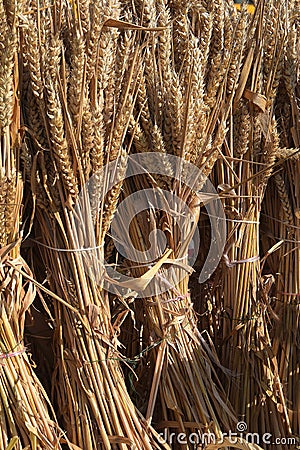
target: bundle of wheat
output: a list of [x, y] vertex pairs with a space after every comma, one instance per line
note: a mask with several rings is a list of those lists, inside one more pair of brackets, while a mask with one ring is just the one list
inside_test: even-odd
[[270, 273], [275, 281], [275, 287], [273, 291], [274, 314], [271, 331], [273, 351], [278, 361], [278, 372], [283, 388], [283, 394], [287, 404], [288, 414], [293, 434], [299, 436], [299, 397], [297, 387], [299, 383], [299, 337], [298, 333], [299, 313], [299, 170], [299, 110], [297, 106], [297, 94], [298, 84], [297, 79], [298, 67], [297, 50], [299, 29], [296, 19], [299, 9], [295, 8], [294, 13], [290, 21], [287, 51], [284, 69], [284, 75], [277, 98], [275, 109], [280, 133], [280, 148], [277, 153], [277, 171], [270, 181], [263, 206], [263, 227], [262, 240], [265, 252], [269, 248], [277, 249], [268, 258], [267, 263]]
[[19, 253], [22, 235], [22, 217], [23, 184], [20, 171], [20, 157], [21, 141], [19, 132], [20, 126], [20, 111], [18, 95], [19, 89], [18, 45], [19, 27], [19, 18], [22, 14], [24, 6], [21, 1], [17, 4], [7, 1], [0, 1], [0, 30], [0, 149], [0, 255], [0, 299], [1, 303], [0, 322], [0, 357], [1, 361], [0, 376], [0, 449], [51, 448], [61, 449], [59, 442], [63, 433], [58, 427], [53, 410], [45, 392], [34, 372], [29, 352], [24, 343], [24, 331], [25, 315], [35, 298], [35, 289], [30, 269]]
[[156, 440], [156, 433], [146, 423], [135, 408], [128, 395], [120, 366], [122, 358], [118, 349], [118, 328], [112, 324], [108, 294], [104, 292], [101, 264], [97, 279], [90, 276], [86, 261], [86, 239], [82, 240], [84, 232], [95, 236], [94, 248], [100, 263], [103, 259], [103, 243], [118, 201], [126, 160], [122, 159], [117, 168], [118, 182], [92, 211], [92, 224], [84, 222], [85, 196], [79, 200], [78, 194], [91, 176], [97, 188], [96, 197], [107, 180], [98, 174], [101, 167], [124, 153], [123, 144], [136, 90], [136, 81], [133, 75], [139, 73], [142, 62], [141, 44], [135, 32], [119, 32], [115, 25], [122, 26], [119, 17], [121, 10], [118, 2], [57, 4], [40, 6], [33, 1], [27, 14], [28, 26], [24, 31], [23, 59], [24, 63], [24, 113], [28, 135], [28, 142], [26, 160], [36, 209], [35, 240], [48, 274], [49, 294], [52, 298], [55, 329], [55, 349], [56, 363], [53, 378], [53, 396], [62, 423], [71, 442], [82, 449], [111, 448], [170, 448]]
[[[133, 278], [130, 286], [133, 292], [127, 292], [127, 297], [135, 298], [133, 307], [140, 330], [124, 341], [129, 344], [128, 357], [134, 360], [139, 378], [134, 385], [134, 390], [139, 393], [138, 403], [149, 423], [156, 423], [157, 429], [164, 429], [168, 440], [172, 431], [186, 435], [196, 432], [200, 440], [208, 432], [220, 437], [223, 430], [233, 429], [236, 420], [216, 372], [216, 367], [220, 366], [216, 354], [197, 329], [197, 321], [188, 290], [189, 271], [188, 250], [199, 217], [200, 191], [217, 158], [227, 131], [227, 119], [233, 107], [235, 96], [241, 88], [240, 77], [249, 20], [247, 13], [237, 14], [234, 8], [220, 1], [208, 6], [206, 2], [147, 2], [143, 3], [141, 24], [150, 27], [167, 27], [157, 35], [151, 35], [145, 45], [145, 64], [138, 79], [137, 101], [129, 125], [131, 151], [140, 155], [134, 159], [144, 170], [125, 180], [123, 186], [120, 213], [116, 215], [113, 231], [115, 240], [124, 251], [114, 263]], [[159, 237], [159, 229], [164, 231], [168, 250], [164, 253], [165, 247]], [[180, 448], [190, 448], [187, 442], [179, 444]], [[148, 211], [143, 207], [148, 203]], [[142, 355], [139, 359], [132, 357]]]
[[[249, 430], [262, 434], [268, 432], [278, 436], [288, 436], [291, 432], [287, 401], [284, 395], [277, 360], [273, 351], [268, 327], [270, 310], [268, 294], [270, 286], [262, 276], [263, 261], [260, 260], [261, 252], [259, 239], [261, 206], [267, 181], [272, 172], [279, 146], [279, 134], [274, 113], [277, 92], [283, 72], [287, 38], [290, 29], [285, 26], [293, 21], [293, 1], [288, 9], [285, 2], [266, 2], [262, 1], [258, 3], [252, 25], [249, 31], [248, 54], [253, 62], [247, 71], [249, 75], [244, 95], [248, 101], [241, 100], [232, 117], [232, 132], [226, 153], [229, 157], [225, 165], [223, 161], [217, 163], [214, 179], [224, 197], [224, 203], [228, 219], [228, 236], [222, 269], [223, 286], [217, 288], [217, 308], [221, 313], [218, 343], [223, 342], [220, 359], [234, 374], [228, 381], [229, 397], [236, 413], [247, 423]], [[288, 448], [283, 444], [278, 444], [278, 448]]]
[[[269, 242], [270, 246], [276, 247], [276, 251], [268, 261], [272, 276], [276, 280], [273, 298], [274, 306], [274, 323], [271, 330], [273, 351], [278, 361], [278, 372], [283, 388], [283, 394], [286, 401], [292, 431], [295, 435], [299, 435], [299, 397], [297, 393], [299, 366], [298, 326], [299, 316], [299, 247], [297, 241], [299, 241], [299, 220], [297, 216], [297, 196], [294, 189], [297, 185], [296, 176], [298, 161], [284, 164], [285, 172], [284, 179], [281, 174], [275, 174], [267, 192], [264, 207], [264, 214], [268, 219], [268, 228], [265, 224], [264, 233], [268, 233], [264, 243]], [[273, 197], [277, 189], [277, 195]]]

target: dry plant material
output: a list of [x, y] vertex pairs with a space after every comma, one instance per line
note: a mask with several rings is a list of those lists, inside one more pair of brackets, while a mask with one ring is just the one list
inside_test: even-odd
[[[223, 344], [220, 350], [220, 361], [232, 371], [232, 376], [225, 381], [235, 413], [247, 423], [248, 430], [262, 435], [267, 432], [271, 433], [275, 436], [288, 436], [291, 432], [291, 424], [288, 412], [288, 402], [283, 390], [283, 380], [280, 376], [279, 361], [273, 348], [269, 330], [269, 293], [271, 279], [264, 280], [261, 273], [263, 266], [260, 256], [261, 249], [259, 240], [261, 207], [267, 181], [272, 172], [279, 146], [279, 134], [274, 113], [274, 106], [283, 71], [288, 31], [285, 24], [292, 20], [293, 7], [287, 8], [284, 2], [268, 2], [260, 1], [257, 6], [251, 29], [248, 31], [250, 38], [246, 45], [246, 49], [254, 48], [253, 61], [248, 80], [246, 95], [247, 102], [241, 99], [231, 120], [232, 133], [228, 137], [228, 144], [224, 149], [224, 160], [217, 163], [214, 178], [224, 196], [224, 203], [228, 220], [228, 239], [222, 267], [222, 284], [217, 289], [217, 307], [221, 312], [218, 342]], [[285, 444], [279, 445], [278, 449], [288, 448]]]
[[[135, 366], [139, 378], [133, 387], [139, 395], [136, 402], [150, 424], [154, 422], [159, 430], [167, 429], [167, 436], [172, 431], [189, 434], [195, 431], [201, 436], [208, 431], [220, 437], [223, 430], [234, 429], [236, 418], [217, 374], [220, 364], [214, 350], [197, 329], [197, 321], [188, 289], [189, 276], [191, 272], [188, 262], [188, 246], [193, 236], [193, 229], [198, 222], [200, 200], [196, 193], [203, 185], [203, 176], [209, 175], [221, 149], [227, 130], [227, 120], [230, 114], [238, 82], [244, 51], [248, 18], [246, 14], [237, 16], [234, 9], [220, 1], [225, 20], [219, 17], [218, 7], [207, 7], [205, 2], [170, 2], [158, 1], [156, 25], [172, 24], [173, 29], [167, 29], [157, 36], [148, 37], [145, 52], [145, 65], [140, 77], [140, 87], [137, 93], [137, 101], [131, 120], [130, 133], [132, 152], [142, 153], [153, 152], [151, 163], [144, 163], [145, 173], [126, 180], [123, 185], [122, 198], [123, 202], [141, 191], [158, 189], [166, 189], [191, 208], [181, 229], [167, 206], [158, 212], [154, 206], [146, 212], [136, 214], [137, 205], [133, 200], [126, 203], [128, 216], [133, 218], [130, 224], [130, 238], [128, 234], [128, 220], [121, 214], [116, 220], [117, 239], [126, 250], [126, 258], [118, 258], [118, 265], [133, 277], [127, 297], [135, 297], [134, 290], [138, 292], [139, 298], [134, 299], [137, 323], [141, 330], [139, 336], [133, 331], [136, 341], [143, 339], [142, 349], [133, 343], [134, 337], [127, 338], [129, 359], [139, 354]], [[156, 250], [162, 251], [159, 240], [148, 240], [148, 236], [155, 236], [159, 229], [165, 232], [168, 251], [149, 266], [146, 255]], [[203, 58], [202, 50], [208, 54], [212, 53], [222, 61], [223, 77], [214, 85], [209, 61]], [[183, 161], [190, 162], [199, 167], [191, 188], [187, 185]], [[177, 169], [170, 163], [169, 155], [181, 157], [181, 164]], [[185, 213], [179, 200], [175, 208], [179, 217], [183, 217]], [[139, 288], [141, 279], [150, 281], [145, 290]], [[205, 34], [201, 27], [202, 21], [211, 32]], [[139, 259], [140, 251], [145, 256], [144, 261]], [[156, 167], [156, 152], [160, 152]], [[182, 444], [179, 448], [188, 448], [188, 444]], [[232, 33], [238, 37], [233, 43]], [[216, 36], [217, 42], [212, 40], [212, 36]], [[126, 335], [129, 330], [126, 321]]]
[[274, 176], [275, 183], [274, 187], [278, 193], [277, 205], [269, 198], [270, 192], [266, 199], [267, 204], [266, 208], [267, 214], [274, 218], [270, 228], [274, 237], [273, 246], [279, 241], [281, 245], [276, 253], [276, 286], [274, 294], [276, 301], [274, 309], [278, 320], [274, 322], [273, 337], [273, 349], [278, 361], [278, 369], [283, 388], [283, 394], [286, 399], [289, 419], [294, 434], [299, 436], [299, 396], [298, 392], [299, 380], [299, 347], [298, 343], [299, 337], [298, 331], [299, 317], [299, 251], [299, 192], [298, 185], [299, 161], [290, 161], [284, 164], [284, 178], [278, 174]]
[[275, 110], [278, 120], [281, 147], [277, 153], [277, 163], [280, 170], [271, 178], [264, 203], [263, 215], [264, 223], [263, 235], [266, 252], [269, 248], [277, 247], [277, 251], [272, 253], [267, 260], [270, 270], [275, 280], [272, 299], [274, 304], [275, 318], [272, 322], [272, 347], [278, 361], [278, 370], [283, 389], [283, 394], [287, 404], [288, 415], [292, 431], [295, 436], [299, 436], [299, 396], [298, 392], [299, 378], [299, 303], [299, 207], [299, 124], [299, 109], [297, 105], [297, 94], [299, 83], [297, 76], [299, 65], [297, 57], [297, 37], [299, 33], [299, 25], [295, 19], [299, 10], [299, 5], [295, 1], [293, 13], [289, 27], [288, 43], [283, 74], [283, 79], [277, 96]]
[[[35, 231], [40, 254], [48, 272], [49, 294], [54, 303], [48, 307], [53, 311], [55, 327], [54, 341], [56, 362], [52, 382], [53, 400], [57, 406], [59, 418], [72, 445], [85, 450], [127, 448], [149, 449], [169, 447], [158, 442], [155, 431], [146, 424], [129, 397], [120, 365], [122, 358], [118, 348], [118, 330], [113, 326], [108, 295], [103, 288], [102, 267], [96, 280], [88, 274], [85, 252], [79, 250], [86, 244], [81, 240], [84, 232], [96, 234], [97, 255], [103, 260], [104, 239], [115, 211], [122, 184], [122, 176], [126, 167], [126, 158], [121, 159], [118, 169], [119, 181], [101, 201], [101, 206], [92, 202], [92, 224], [78, 222], [78, 216], [85, 214], [78, 201], [78, 193], [92, 175], [98, 191], [106, 181], [98, 173], [102, 166], [125, 154], [124, 140], [135, 98], [136, 84], [135, 73], [139, 73], [142, 62], [140, 43], [134, 30], [122, 32], [108, 26], [106, 21], [109, 16], [114, 24], [119, 24], [120, 7], [109, 2], [97, 3], [84, 2], [36, 8], [35, 2], [31, 2], [28, 19], [31, 26], [25, 29], [23, 53], [26, 91], [24, 90], [24, 112], [28, 133], [27, 159], [31, 167], [31, 185], [36, 205]], [[38, 52], [32, 53], [31, 42], [35, 43]], [[122, 54], [117, 57], [120, 48], [124, 50]], [[119, 90], [114, 89], [117, 82]], [[39, 126], [42, 132], [34, 127]]]
[[[299, 60], [297, 56], [299, 0], [258, 0], [253, 16], [243, 6], [237, 11], [232, 0], [168, 0], [35, 2], [26, 4], [0, 0], [0, 134], [0, 269], [2, 310], [0, 354], [0, 450], [15, 448], [60, 449], [63, 444], [74, 449], [170, 449], [157, 432], [198, 433], [199, 438], [210, 432], [218, 438], [229, 430], [235, 430], [237, 420], [244, 419], [250, 431], [282, 436], [300, 432], [298, 383], [299, 373], [299, 274], [299, 159], [295, 149], [299, 148]], [[208, 286], [211, 313], [208, 323], [212, 338], [201, 329], [189, 291], [190, 269], [189, 248], [200, 216], [201, 191], [208, 175], [220, 191], [228, 224], [228, 239], [219, 272]], [[55, 361], [51, 399], [65, 433], [58, 427], [52, 407], [29, 362], [27, 349], [23, 347], [25, 314], [34, 299], [36, 286], [47, 294], [44, 304], [55, 325], [54, 345]], [[33, 268], [48, 285], [38, 283], [20, 255], [22, 184], [20, 166], [32, 191], [29, 201], [35, 249], [43, 262]], [[20, 154], [17, 51], [21, 65], [22, 109], [26, 134]], [[129, 154], [145, 156], [151, 152], [151, 165], [144, 158], [140, 175], [127, 176]], [[150, 202], [154, 191], [160, 206], [136, 213], [141, 197], [130, 203], [131, 196], [146, 191]], [[265, 238], [260, 220], [263, 200], [265, 213], [274, 218]], [[124, 283], [108, 277], [112, 266], [130, 279]], [[231, 447], [254, 450], [259, 448], [240, 439]], [[265, 194], [268, 179], [284, 157], [283, 172], [274, 175]], [[173, 209], [168, 207], [169, 195], [178, 198]], [[277, 296], [274, 311], [270, 304], [270, 292]], [[117, 211], [127, 199], [127, 209], [122, 216]], [[166, 242], [160, 242], [158, 231], [163, 230]], [[178, 166], [173, 165], [170, 157], [178, 157]], [[118, 245], [113, 246], [112, 234], [118, 237]], [[277, 278], [274, 287], [268, 270]], [[261, 248], [269, 258], [260, 259]], [[87, 195], [82, 188], [92, 186]], [[189, 449], [189, 443], [177, 447]], [[23, 25], [19, 36], [18, 21]], [[106, 167], [114, 167], [113, 175]]]
[[24, 345], [24, 329], [25, 317], [35, 297], [34, 283], [26, 278], [33, 277], [30, 269], [19, 253], [22, 233], [21, 218], [22, 214], [23, 186], [20, 170], [20, 110], [17, 96], [19, 91], [18, 60], [19, 17], [23, 12], [24, 5], [21, 1], [17, 5], [7, 1], [0, 1], [1, 28], [0, 35], [0, 150], [0, 291], [1, 310], [0, 327], [0, 448], [4, 450], [10, 447], [19, 450], [27, 448], [44, 449], [61, 449], [60, 440], [63, 434], [59, 428], [49, 400], [40, 382], [35, 375], [29, 351]]

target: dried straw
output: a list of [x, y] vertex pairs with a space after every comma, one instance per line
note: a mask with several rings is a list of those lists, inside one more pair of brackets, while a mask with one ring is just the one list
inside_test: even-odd
[[0, 449], [14, 448], [19, 450], [27, 448], [43, 449], [61, 449], [60, 441], [63, 434], [57, 423], [54, 412], [44, 389], [34, 372], [30, 354], [24, 343], [24, 334], [25, 316], [29, 310], [36, 294], [34, 283], [27, 278], [32, 279], [32, 272], [20, 254], [20, 247], [22, 232], [22, 216], [23, 184], [20, 171], [20, 112], [18, 94], [18, 61], [17, 57], [20, 19], [24, 5], [20, 1], [18, 5], [1, 1], [0, 6], [1, 25], [0, 40], [1, 55], [0, 72], [0, 176], [1, 194], [0, 215], [1, 219], [0, 228], [0, 277], [1, 283], [0, 356], [1, 360], [0, 393]]

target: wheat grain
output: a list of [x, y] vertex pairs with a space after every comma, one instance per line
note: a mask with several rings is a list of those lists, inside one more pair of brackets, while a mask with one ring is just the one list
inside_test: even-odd
[[9, 28], [7, 22], [6, 12], [5, 10], [3, 1], [1, 1], [0, 4], [0, 15], [1, 19], [0, 26], [0, 42], [1, 56], [4, 50], [5, 52], [6, 42], [6, 38], [9, 32]]
[[[103, 114], [105, 123], [107, 124], [106, 129], [106, 139], [109, 140], [110, 133], [111, 135], [114, 118], [116, 114], [116, 105], [121, 105], [124, 98], [124, 83], [126, 84], [125, 78], [128, 77], [128, 68], [131, 67], [133, 59], [134, 35], [129, 29], [120, 34], [114, 34], [113, 41], [114, 45], [111, 49], [110, 54], [109, 73], [105, 67], [107, 73], [106, 80], [107, 86], [104, 92], [99, 89], [99, 96], [102, 95], [104, 103], [104, 110]], [[130, 16], [128, 11], [126, 11], [126, 19]], [[98, 102], [102, 103], [102, 98], [100, 98]], [[136, 73], [137, 78], [140, 76]], [[105, 57], [109, 57], [107, 53]]]
[[91, 15], [90, 18], [91, 27], [90, 30], [89, 39], [87, 43], [87, 79], [90, 80], [95, 74], [96, 63], [97, 53], [97, 48], [101, 32], [102, 27], [105, 20], [105, 11], [104, 7], [103, 2], [94, 2], [90, 6]]
[[137, 96], [135, 109], [136, 109], [139, 116], [142, 127], [145, 133], [149, 134], [149, 130], [151, 127], [152, 120], [150, 114], [148, 102], [146, 83], [145, 77], [143, 73], [141, 72], [138, 78], [137, 84], [138, 84]]
[[[29, 151], [28, 145], [23, 145], [23, 151], [21, 156], [25, 164], [25, 168], [27, 179], [31, 184], [33, 191], [37, 198], [38, 205], [43, 208], [49, 208], [49, 201], [51, 200], [53, 208], [57, 210], [60, 203], [59, 195], [57, 187], [58, 175], [57, 168], [48, 154], [37, 156], [41, 149], [45, 149], [49, 146], [48, 141], [45, 135], [45, 124], [44, 119], [41, 115], [41, 110], [42, 106], [41, 99], [36, 97], [30, 88], [27, 93], [26, 98], [27, 107], [25, 111], [26, 120], [31, 133], [35, 138], [31, 145], [31, 154]], [[36, 167], [32, 172], [30, 169], [30, 164], [33, 165], [33, 158], [38, 158], [39, 164], [39, 168]]]
[[29, 19], [28, 27], [24, 35], [24, 40], [25, 42], [23, 56], [24, 54], [24, 59], [28, 66], [29, 71], [31, 80], [31, 84], [33, 93], [40, 101], [43, 97], [43, 84], [41, 72], [40, 56], [38, 40], [38, 36], [34, 32], [36, 24], [32, 19]]
[[[104, 2], [102, 3], [93, 3], [91, 6], [91, 26], [89, 39], [87, 45], [87, 79], [90, 80], [94, 74], [97, 79], [97, 75], [102, 76], [102, 70], [104, 71], [103, 78], [105, 80], [105, 74], [107, 70], [111, 70], [111, 47], [114, 48], [114, 42], [117, 38], [118, 34], [116, 30], [105, 30], [103, 27], [105, 21], [108, 17], [118, 19], [120, 14], [120, 6], [119, 2]], [[98, 74], [97, 72], [98, 64], [100, 64]], [[109, 71], [106, 76], [109, 77]]]
[[167, 151], [175, 155], [181, 155], [182, 136], [183, 128], [182, 129], [183, 115], [182, 116], [183, 108], [183, 96], [180, 83], [179, 78], [175, 71], [171, 69], [168, 75], [168, 81], [165, 87], [165, 111], [163, 135]]
[[224, 2], [221, 0], [217, 0], [209, 6], [213, 11], [214, 15], [213, 20], [213, 24], [214, 32], [212, 38], [212, 46], [213, 52], [217, 54], [222, 52], [224, 48], [224, 21], [225, 11]]
[[125, 103], [116, 118], [112, 134], [112, 140], [110, 149], [109, 154], [109, 160], [112, 161], [116, 159], [120, 154], [125, 136], [125, 131], [128, 126], [130, 119], [133, 106], [133, 102], [134, 100], [132, 95], [128, 94]]
[[118, 32], [115, 30], [104, 29], [101, 34], [100, 40], [98, 48], [97, 63], [97, 74], [98, 86], [99, 92], [104, 92], [104, 95], [107, 95], [107, 89], [109, 85], [109, 79], [115, 76], [114, 70], [116, 55], [116, 51], [118, 36]]
[[171, 61], [172, 55], [172, 29], [171, 14], [166, 0], [157, 0], [156, 4], [157, 12], [157, 26], [161, 27], [165, 27], [166, 29], [159, 33], [158, 40], [158, 54], [159, 64], [162, 74], [163, 82], [166, 73], [168, 73]]
[[[209, 176], [217, 159], [218, 159], [220, 151], [225, 139], [227, 132], [227, 127], [225, 123], [220, 123], [217, 130], [216, 135], [212, 141], [211, 148], [209, 145], [204, 154], [205, 161], [202, 165], [203, 169], [202, 170], [202, 176], [207, 177]], [[199, 190], [202, 186], [198, 188]]]
[[265, 21], [266, 20], [264, 31], [264, 75], [265, 83], [267, 86], [270, 75], [274, 61], [276, 45], [275, 46], [277, 36], [276, 35], [276, 31], [278, 28], [278, 14], [279, 16], [278, 8], [273, 5], [273, 2], [267, 2], [266, 7]]
[[276, 101], [276, 109], [275, 111], [276, 117], [279, 117], [278, 122], [278, 128], [280, 140], [280, 147], [286, 148], [295, 146], [294, 139], [291, 139], [290, 128], [291, 130], [291, 124], [293, 120], [292, 113], [292, 108], [290, 104], [288, 95], [284, 85], [283, 80], [281, 80]]
[[[130, 63], [130, 59], [132, 58], [132, 49], [134, 42], [134, 36], [132, 30], [125, 30], [119, 37], [118, 44], [116, 49], [115, 68], [114, 66], [115, 74], [115, 82], [116, 92], [120, 92], [122, 84], [126, 70]], [[128, 11], [126, 11], [125, 18], [126, 21], [131, 22], [132, 18]]]
[[[146, 85], [147, 94], [149, 111], [152, 111], [152, 118], [160, 127], [162, 124], [163, 119], [162, 114], [161, 107], [164, 103], [164, 94], [162, 91], [163, 87], [161, 85], [160, 81], [159, 72], [156, 59], [154, 56], [155, 47], [154, 49], [150, 44], [146, 50], [144, 65], [147, 69], [144, 74]], [[167, 113], [167, 107], [166, 110]]]
[[155, 27], [156, 25], [156, 9], [155, 0], [145, 0], [140, 4], [139, 2], [136, 4], [138, 17], [141, 17], [142, 21], [142, 25], [146, 27]]
[[1, 50], [0, 59], [0, 128], [4, 128], [9, 126], [12, 118], [13, 108], [13, 75], [14, 60], [17, 40], [16, 39], [16, 34], [15, 30], [7, 31], [6, 35], [2, 35], [0, 39], [0, 52]]
[[88, 33], [90, 30], [91, 23], [90, 22], [90, 0], [82, 0], [76, 4], [79, 6], [79, 13], [80, 23], [84, 36], [87, 37]]
[[295, 91], [295, 87], [297, 84], [298, 52], [297, 27], [292, 25], [289, 35], [288, 33], [288, 39], [286, 51], [288, 56], [285, 58], [285, 62], [283, 72], [283, 77], [286, 89], [290, 99], [292, 99]]
[[[175, 69], [178, 74], [181, 70], [188, 53], [189, 45], [189, 39], [190, 35], [188, 21], [185, 12], [185, 2], [181, 2], [180, 6], [176, 7], [176, 13], [175, 17], [172, 17], [173, 21], [173, 57], [175, 65]], [[184, 87], [187, 87], [184, 84], [185, 80], [183, 82]]]
[[233, 143], [234, 147], [233, 150], [235, 156], [239, 157], [247, 153], [249, 147], [249, 143], [251, 124], [251, 120], [248, 105], [244, 102], [242, 102], [239, 107], [237, 112], [234, 117], [234, 136]]
[[44, 207], [50, 202], [51, 210], [56, 212], [60, 210], [61, 201], [60, 198], [60, 193], [59, 172], [55, 163], [52, 159], [49, 153], [44, 154], [39, 154], [38, 157], [39, 168], [41, 177], [40, 184], [38, 190], [40, 196], [43, 190], [47, 197], [44, 201]]
[[8, 0], [3, 0], [3, 6], [5, 10], [6, 19], [5, 17], [1, 16], [5, 20], [5, 18], [7, 23], [9, 28], [12, 29], [14, 26], [14, 21], [16, 17], [16, 14], [21, 13], [23, 10], [24, 3], [23, 1], [17, 2], [18, 3]]
[[[209, 51], [211, 43], [212, 36], [213, 24], [212, 14], [207, 12], [204, 9], [204, 12], [199, 13], [200, 18], [199, 22], [200, 22], [199, 28], [200, 32], [199, 41], [199, 47], [200, 53], [202, 57], [202, 61], [201, 62], [203, 67], [206, 65], [208, 58]], [[225, 38], [226, 40], [226, 35]]]
[[[211, 7], [213, 11], [213, 15], [212, 36], [209, 55], [208, 58], [210, 62], [207, 72], [207, 84], [205, 96], [205, 103], [211, 108], [213, 107], [218, 90], [226, 72], [227, 64], [229, 56], [228, 48], [224, 49], [224, 40], [225, 36], [224, 29], [225, 20], [224, 3], [220, 0], [213, 3]], [[227, 34], [227, 40], [232, 38], [229, 31]]]
[[166, 150], [164, 141], [161, 130], [159, 128], [155, 123], [154, 125], [151, 129], [151, 138], [153, 151], [155, 151], [162, 154], [162, 153], [166, 153]]
[[81, 138], [81, 145], [80, 154], [82, 163], [82, 167], [86, 178], [88, 178], [91, 172], [91, 168], [90, 155], [94, 148], [95, 129], [94, 126], [93, 117], [90, 104], [87, 102], [83, 109], [82, 117]]
[[82, 36], [75, 34], [77, 35], [72, 35], [70, 45], [71, 49], [70, 50], [71, 54], [70, 59], [70, 73], [68, 87], [68, 96], [67, 98], [69, 110], [72, 115], [74, 126], [77, 130], [79, 123], [78, 125], [78, 121], [80, 113], [82, 97], [84, 102], [86, 93], [81, 93], [84, 88], [83, 82], [85, 61], [85, 45]]
[[233, 47], [230, 52], [231, 56], [228, 69], [227, 78], [227, 96], [231, 95], [234, 91], [237, 85], [238, 80], [241, 70], [241, 66], [244, 54], [246, 40], [247, 34], [248, 16], [245, 11], [245, 14], [241, 14], [235, 30], [234, 29]]
[[[114, 117], [113, 128], [111, 131], [109, 154], [109, 160], [113, 161], [119, 156], [125, 136], [126, 130], [130, 122], [130, 118], [135, 104], [136, 98], [137, 83], [141, 67], [141, 61], [137, 57], [139, 50], [138, 48], [133, 57], [131, 66], [127, 72], [124, 81], [122, 92], [119, 98], [120, 106]], [[135, 79], [133, 76], [135, 73]]]
[[299, 149], [293, 148], [278, 148], [276, 152], [276, 157], [281, 160], [288, 159], [294, 161], [299, 161], [300, 157], [300, 153]]
[[281, 202], [284, 213], [285, 219], [289, 224], [293, 224], [294, 223], [292, 209], [284, 180], [280, 174], [274, 174], [274, 179], [279, 196], [280, 202]]
[[75, 196], [78, 192], [78, 186], [74, 172], [67, 141], [64, 132], [64, 124], [61, 106], [56, 92], [53, 85], [52, 80], [48, 78], [45, 85], [47, 94], [47, 115], [49, 122], [49, 128], [50, 138], [55, 159], [59, 172], [60, 177], [66, 190], [67, 195]]
[[194, 42], [195, 47], [192, 51], [192, 70], [190, 84], [190, 94], [189, 107], [191, 111], [194, 111], [194, 117], [190, 117], [190, 112], [188, 112], [188, 135], [185, 142], [187, 158], [193, 163], [196, 163], [199, 156], [199, 152], [200, 150], [198, 146], [203, 137], [206, 119], [206, 114], [207, 110], [204, 101], [204, 85], [205, 69], [202, 62], [203, 61], [201, 51], [197, 47], [198, 41]]
[[59, 75], [58, 69], [61, 65], [61, 61], [62, 47], [63, 43], [58, 35], [51, 35], [47, 37], [47, 42], [46, 47], [47, 51], [46, 51], [44, 63], [45, 67], [45, 71], [50, 78], [54, 86], [57, 87], [58, 85], [57, 81]]
[[163, 166], [163, 172], [166, 176], [161, 176], [157, 175], [156, 179], [160, 182], [163, 189], [167, 187], [169, 191], [172, 185], [172, 180], [175, 176], [174, 172], [174, 168], [170, 163], [167, 153], [162, 133], [159, 127], [155, 124], [151, 129], [151, 143], [152, 151], [159, 153], [159, 163], [158, 161], [159, 166], [157, 171], [153, 170], [154, 173], [160, 173]]
[[32, 164], [31, 156], [27, 143], [25, 142], [27, 141], [23, 142], [21, 147], [20, 154], [21, 168], [23, 173], [23, 177], [26, 182], [30, 181], [31, 172], [31, 168]]
[[31, 85], [29, 88], [26, 97], [26, 102], [27, 106], [25, 112], [26, 117], [26, 121], [30, 129], [34, 134], [38, 148], [46, 148], [48, 143], [47, 139], [44, 133], [44, 126], [43, 117], [41, 113], [40, 105], [41, 105], [40, 101], [40, 97], [36, 99], [35, 95], [31, 89], [32, 83], [29, 84]]
[[255, 114], [251, 116], [251, 133], [250, 146], [251, 158], [257, 157], [255, 158], [260, 159], [261, 150], [262, 144], [262, 131], [260, 122], [259, 118], [257, 114]]
[[132, 115], [130, 121], [128, 128], [128, 131], [130, 135], [131, 135], [133, 139], [133, 143], [138, 154], [139, 153], [145, 152], [149, 151], [149, 143], [147, 138], [139, 122], [136, 121]]
[[[277, 50], [273, 57], [272, 63], [274, 67], [272, 72], [272, 76], [268, 77], [268, 80], [266, 88], [267, 90], [268, 102], [270, 105], [272, 99], [277, 95], [278, 88], [284, 71], [284, 65], [286, 58], [286, 54], [285, 56], [287, 50], [286, 46], [287, 42], [287, 34], [286, 30], [282, 27], [278, 26], [278, 23], [284, 23], [287, 18], [287, 12], [285, 4], [282, 1], [277, 7], [278, 11], [277, 26], [274, 30], [273, 35], [278, 34], [277, 38], [280, 43], [280, 46], [277, 46]], [[289, 33], [290, 39], [293, 33]]]
[[127, 164], [127, 154], [125, 150], [121, 151], [117, 171], [117, 176], [113, 187], [107, 195], [103, 202], [105, 202], [102, 209], [101, 238], [100, 242], [103, 241], [106, 234], [109, 229], [115, 213], [117, 206], [120, 194], [121, 189], [125, 175]]
[[93, 172], [97, 172], [102, 169], [104, 157], [105, 142], [104, 141], [104, 120], [102, 111], [100, 106], [93, 111], [93, 116], [94, 138], [94, 143], [93, 147], [90, 152], [90, 161]]

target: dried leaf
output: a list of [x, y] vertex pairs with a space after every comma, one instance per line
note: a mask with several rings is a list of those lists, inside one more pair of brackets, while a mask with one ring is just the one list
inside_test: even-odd
[[264, 113], [266, 110], [267, 101], [266, 97], [261, 94], [256, 93], [249, 90], [250, 89], [245, 89], [243, 94], [244, 98], [245, 98], [248, 100], [262, 112]]

